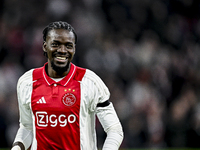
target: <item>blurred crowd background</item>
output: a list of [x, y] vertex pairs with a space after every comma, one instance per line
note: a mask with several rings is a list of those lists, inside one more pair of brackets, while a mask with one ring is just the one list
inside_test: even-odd
[[[78, 35], [78, 42], [76, 48], [76, 53], [73, 63], [81, 67], [88, 68], [92, 70], [98, 74], [110, 89], [111, 95], [110, 99], [113, 103], [123, 126], [125, 136], [121, 148], [156, 148], [177, 147], [181, 148], [186, 147], [200, 147], [200, 40], [200, 0], [41, 0], [0, 0], [0, 147], [10, 147], [13, 141], [19, 125], [18, 106], [16, 92], [16, 86], [18, 78], [26, 71], [32, 68], [43, 66], [47, 59], [43, 56], [42, 43], [42, 31], [46, 25], [53, 21], [57, 21], [61, 20], [66, 21], [74, 27]], [[105, 135], [101, 126], [97, 119], [98, 146], [102, 145]]]

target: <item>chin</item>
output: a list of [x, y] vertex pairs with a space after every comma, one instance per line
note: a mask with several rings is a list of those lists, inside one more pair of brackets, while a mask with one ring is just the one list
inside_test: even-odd
[[68, 63], [64, 65], [59, 65], [61, 64], [57, 65], [52, 61], [51, 64], [52, 69], [57, 72], [57, 73], [61, 75], [62, 74], [66, 71], [68, 70], [70, 63], [69, 61]]

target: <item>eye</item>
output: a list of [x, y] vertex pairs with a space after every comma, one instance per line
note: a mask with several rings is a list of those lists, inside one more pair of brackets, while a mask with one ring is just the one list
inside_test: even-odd
[[57, 47], [58, 45], [58, 43], [55, 43], [55, 42], [50, 45], [53, 47]]
[[69, 44], [65, 46], [69, 49], [72, 49], [73, 47], [73, 45], [71, 44]]

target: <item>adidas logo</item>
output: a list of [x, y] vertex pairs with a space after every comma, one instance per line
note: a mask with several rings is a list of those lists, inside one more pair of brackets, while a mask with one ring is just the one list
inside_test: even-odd
[[42, 98], [37, 101], [36, 103], [41, 103], [39, 104], [43, 103], [47, 103], [46, 102], [44, 98], [43, 96]]

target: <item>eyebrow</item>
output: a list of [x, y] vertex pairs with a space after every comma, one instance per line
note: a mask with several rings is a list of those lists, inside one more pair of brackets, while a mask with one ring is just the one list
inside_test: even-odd
[[[53, 40], [53, 42], [57, 42], [62, 43], [58, 40]], [[73, 42], [65, 42], [68, 43], [72, 43], [73, 45]]]
[[[67, 42], [65, 44], [77, 45], [75, 43], [71, 42]], [[61, 44], [59, 43], [63, 43], [58, 40], [53, 40], [52, 43], [55, 42]]]

